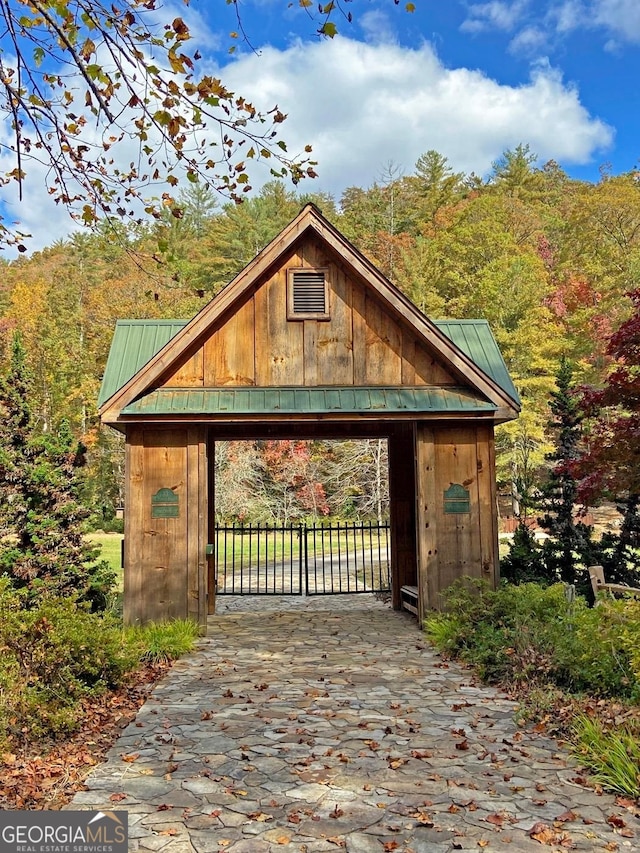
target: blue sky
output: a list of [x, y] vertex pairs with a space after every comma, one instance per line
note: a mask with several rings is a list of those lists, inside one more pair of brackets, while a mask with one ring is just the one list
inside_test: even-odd
[[[342, 6], [354, 16], [351, 24], [335, 13], [340, 36], [333, 40], [317, 40], [316, 23], [298, 6], [272, 0], [241, 0], [239, 8], [246, 31], [261, 56], [253, 56], [242, 44], [232, 62], [224, 54], [229, 40], [206, 0], [192, 0], [192, 9], [202, 15], [219, 41], [219, 67], [240, 91], [242, 85], [259, 104], [275, 95], [281, 109], [290, 115], [285, 129], [294, 146], [310, 141], [319, 160], [320, 185], [338, 195], [346, 184], [367, 185], [380, 177], [390, 162], [408, 174], [419, 154], [433, 147], [449, 158], [455, 168], [486, 175], [500, 152], [526, 142], [539, 157], [539, 165], [553, 158], [572, 176], [597, 182], [604, 163], [616, 174], [631, 170], [640, 161], [639, 111], [640, 51], [640, 0], [493, 0], [481, 3], [456, 0], [415, 0], [416, 11], [411, 14], [391, 0], [354, 0]], [[228, 26], [234, 27], [231, 9]]]
[[[276, 105], [289, 116], [281, 130], [293, 155], [311, 143], [319, 177], [302, 183], [300, 189], [330, 192], [338, 202], [346, 186], [367, 187], [388, 177], [411, 173], [419, 156], [431, 148], [446, 156], [454, 170], [486, 176], [502, 153], [523, 143], [538, 155], [539, 166], [553, 158], [573, 177], [596, 182], [604, 164], [614, 175], [631, 170], [640, 162], [640, 0], [415, 0], [415, 12], [407, 13], [404, 0], [343, 0], [343, 9], [354, 16], [351, 24], [338, 11], [333, 15], [340, 33], [332, 40], [317, 37], [318, 20], [299, 7], [299, 0], [238, 0], [242, 23], [256, 52], [240, 40], [235, 54], [229, 55], [230, 31], [236, 30], [235, 7], [220, 0], [165, 0], [158, 17], [170, 21], [179, 14], [186, 19], [203, 58], [201, 71], [220, 76], [226, 85], [264, 110]], [[19, 202], [13, 186], [4, 187], [0, 209], [34, 235], [29, 248], [39, 248], [67, 235], [73, 225], [44, 191], [45, 168], [35, 166], [23, 200]], [[258, 166], [251, 179], [255, 190], [269, 178], [268, 168]], [[0, 172], [15, 165], [6, 151], [0, 157]], [[119, 152], [124, 164], [137, 155], [124, 145]], [[6, 122], [0, 125], [0, 142], [12, 135]]]

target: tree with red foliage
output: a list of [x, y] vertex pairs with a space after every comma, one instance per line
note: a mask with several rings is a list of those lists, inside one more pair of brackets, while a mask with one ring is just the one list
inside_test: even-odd
[[580, 475], [579, 494], [583, 501], [590, 504], [602, 497], [629, 499], [640, 495], [640, 288], [627, 294], [633, 303], [634, 313], [611, 335], [606, 352], [615, 362], [602, 389], [583, 389], [582, 407], [591, 420], [587, 446], [576, 468]]
[[607, 353], [615, 361], [602, 389], [583, 389], [582, 407], [591, 420], [585, 448], [575, 467], [578, 478], [578, 497], [585, 504], [593, 504], [603, 498], [620, 501], [623, 514], [622, 528], [615, 549], [618, 564], [637, 569], [638, 559], [628, 549], [637, 547], [640, 541], [640, 395], [640, 288], [627, 293], [633, 305], [633, 313], [608, 340]]
[[265, 469], [263, 474], [262, 483], [266, 498], [274, 519], [285, 524], [308, 515], [328, 515], [329, 509], [323, 485], [319, 480], [315, 467], [310, 441], [301, 441], [283, 440], [281, 441], [265, 441], [262, 450]]

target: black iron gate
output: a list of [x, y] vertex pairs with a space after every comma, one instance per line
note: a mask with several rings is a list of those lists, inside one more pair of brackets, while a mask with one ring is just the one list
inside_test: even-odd
[[328, 525], [301, 525], [291, 526], [247, 525], [215, 526], [214, 554], [218, 594], [291, 595], [322, 595], [389, 591], [391, 582], [389, 525], [345, 523]]

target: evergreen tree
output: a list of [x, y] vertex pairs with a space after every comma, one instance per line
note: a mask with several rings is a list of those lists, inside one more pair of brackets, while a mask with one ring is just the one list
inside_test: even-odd
[[543, 551], [536, 541], [533, 533], [526, 523], [520, 521], [510, 544], [509, 554], [500, 561], [500, 574], [502, 579], [514, 584], [529, 583], [538, 583], [544, 585], [550, 585], [558, 580], [552, 568], [545, 561]]
[[55, 434], [39, 435], [29, 406], [30, 378], [20, 337], [16, 335], [13, 341], [11, 360], [7, 373], [0, 381], [0, 573], [8, 576], [15, 587], [28, 589], [30, 599], [43, 594], [72, 595], [90, 601], [95, 608], [103, 608], [114, 577], [105, 562], [97, 562], [98, 551], [83, 537], [82, 526], [90, 514], [78, 501], [79, 484], [78, 469], [84, 462], [84, 448], [74, 440], [68, 424], [64, 420]]
[[573, 386], [573, 369], [563, 357], [556, 379], [557, 390], [552, 392], [549, 406], [552, 416], [550, 428], [555, 434], [555, 448], [546, 458], [554, 464], [547, 480], [541, 488], [546, 513], [538, 522], [551, 534], [543, 549], [548, 567], [556, 572], [557, 577], [566, 583], [573, 584], [577, 579], [576, 571], [578, 564], [590, 551], [591, 528], [574, 520], [574, 511], [577, 498], [577, 482], [572, 468], [579, 456], [582, 418], [579, 401]]

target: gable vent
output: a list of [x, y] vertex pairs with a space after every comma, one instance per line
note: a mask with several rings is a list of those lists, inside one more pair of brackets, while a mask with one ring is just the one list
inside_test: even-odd
[[326, 314], [326, 297], [324, 272], [293, 272], [293, 311], [297, 314], [319, 313]]
[[329, 319], [328, 290], [325, 270], [289, 270], [288, 319]]

